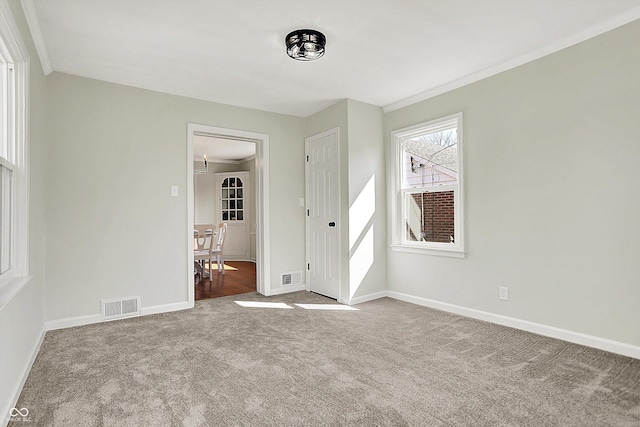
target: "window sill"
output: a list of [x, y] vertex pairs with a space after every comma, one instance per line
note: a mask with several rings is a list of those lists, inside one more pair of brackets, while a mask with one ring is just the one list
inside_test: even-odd
[[2, 284], [0, 288], [0, 313], [11, 301], [22, 289], [33, 277], [33, 275], [28, 276], [24, 276], [14, 277], [10, 279], [5, 283]]
[[467, 254], [463, 251], [458, 250], [440, 249], [418, 247], [403, 245], [399, 245], [391, 245], [391, 250], [395, 252], [412, 253], [426, 255], [439, 256], [457, 258], [465, 258]]

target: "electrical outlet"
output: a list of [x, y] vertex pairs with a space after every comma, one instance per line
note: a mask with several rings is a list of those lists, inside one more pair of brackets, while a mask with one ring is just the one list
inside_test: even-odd
[[509, 298], [508, 291], [508, 287], [499, 287], [499, 299], [504, 300], [508, 300]]

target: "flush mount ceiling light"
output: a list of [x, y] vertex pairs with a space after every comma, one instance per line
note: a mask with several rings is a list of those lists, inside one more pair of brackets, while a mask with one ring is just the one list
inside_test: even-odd
[[324, 55], [325, 49], [326, 39], [324, 35], [318, 31], [307, 29], [300, 29], [289, 33], [285, 38], [285, 42], [287, 49], [287, 53], [292, 59], [303, 61], [310, 61], [318, 59]]

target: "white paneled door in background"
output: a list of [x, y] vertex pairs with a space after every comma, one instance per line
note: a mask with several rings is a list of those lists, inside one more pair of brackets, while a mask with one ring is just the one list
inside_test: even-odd
[[307, 218], [307, 285], [309, 290], [335, 299], [339, 299], [339, 281], [340, 273], [339, 268], [340, 254], [339, 239], [340, 233], [339, 214], [340, 210], [339, 187], [339, 175], [340, 171], [339, 154], [339, 129], [334, 129], [306, 139], [306, 184]]
[[216, 223], [224, 222], [228, 224], [224, 247], [224, 258], [230, 260], [250, 260], [249, 234], [250, 190], [250, 172], [245, 172], [215, 173]]

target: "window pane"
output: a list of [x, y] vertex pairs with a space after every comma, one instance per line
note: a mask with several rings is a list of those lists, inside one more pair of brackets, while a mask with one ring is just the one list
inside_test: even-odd
[[404, 231], [406, 241], [415, 241], [449, 243], [454, 243], [454, 230], [455, 219], [454, 200], [454, 191], [443, 191], [439, 192], [431, 192], [405, 193], [405, 209], [406, 217]]
[[448, 129], [440, 130], [403, 140], [403, 188], [410, 188], [425, 187], [457, 183], [458, 173], [457, 130], [455, 126]]
[[8, 82], [8, 73], [7, 62], [0, 53], [0, 156], [8, 160], [9, 160], [9, 151], [7, 134], [8, 128], [8, 105], [9, 99], [8, 95], [9, 91]]
[[12, 209], [11, 205], [12, 199], [11, 195], [12, 183], [12, 171], [0, 164], [0, 274], [4, 273], [11, 268], [11, 253], [12, 229], [11, 224], [12, 220], [11, 215]]

